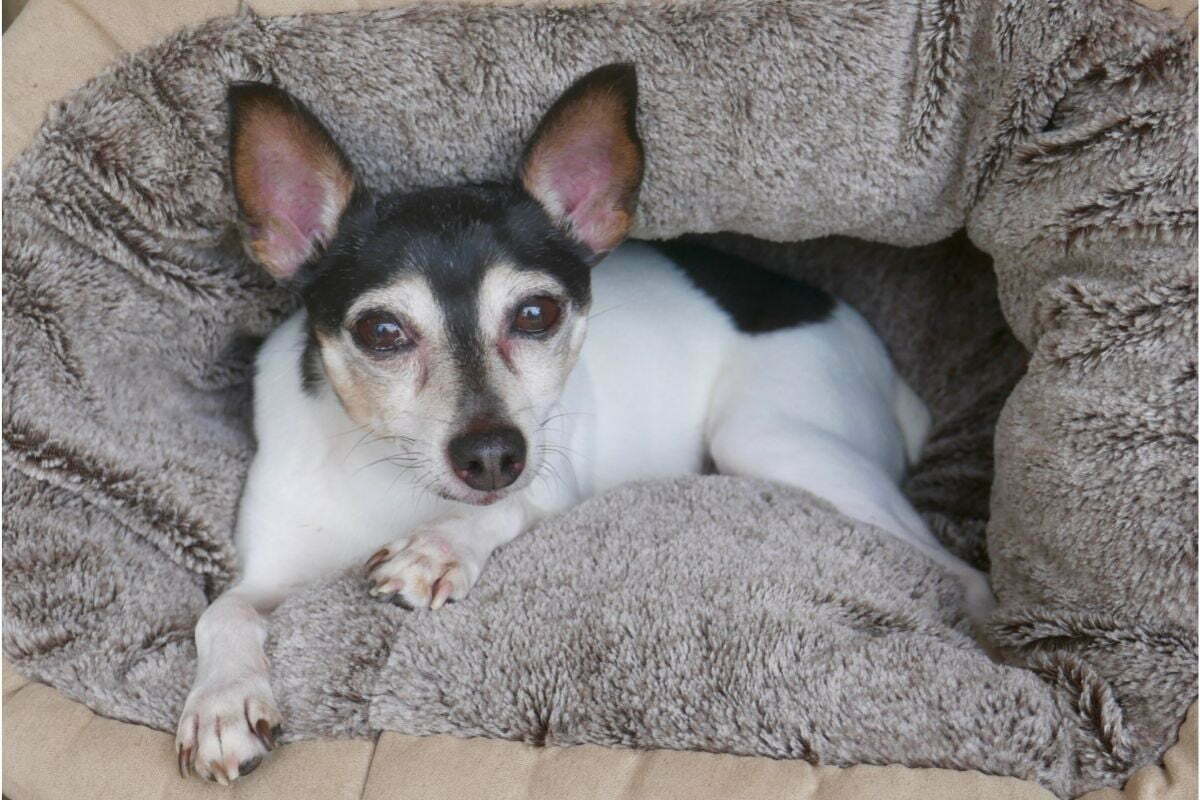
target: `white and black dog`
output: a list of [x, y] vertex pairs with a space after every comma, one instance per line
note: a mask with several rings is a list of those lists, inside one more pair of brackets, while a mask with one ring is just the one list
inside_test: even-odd
[[643, 170], [643, 151], [635, 123], [637, 84], [633, 66], [609, 65], [580, 78], [547, 112], [526, 147], [514, 182], [374, 196], [357, 181], [348, 160], [319, 121], [288, 93], [263, 84], [237, 84], [229, 90], [231, 173], [250, 254], [272, 274], [296, 287], [304, 306], [267, 339], [257, 359], [254, 421], [259, 446], [246, 485], [236, 533], [241, 579], [206, 610], [196, 626], [198, 672], [176, 733], [180, 768], [223, 783], [249, 772], [272, 746], [280, 721], [263, 649], [266, 615], [290, 592], [365, 560], [371, 595], [413, 608], [437, 609], [468, 594], [492, 552], [543, 518], [626, 481], [715, 470], [798, 486], [824, 498], [847, 516], [869, 522], [912, 544], [964, 580], [971, 610], [982, 614], [992, 601], [985, 577], [943, 550], [897, 487], [906, 465], [917, 457], [930, 422], [924, 405], [896, 373], [882, 344], [856, 311], [817, 289], [688, 244], [621, 243], [630, 229]]

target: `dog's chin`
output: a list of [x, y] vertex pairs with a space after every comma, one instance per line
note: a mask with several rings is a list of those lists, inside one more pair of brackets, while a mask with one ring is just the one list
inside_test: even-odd
[[439, 488], [434, 491], [440, 498], [469, 505], [482, 507], [491, 505], [507, 496], [510, 492], [508, 488], [489, 492], [484, 492], [463, 487], [453, 491], [443, 488]]
[[453, 486], [439, 485], [433, 490], [440, 498], [450, 501], [462, 503], [467, 505], [483, 507], [489, 506], [511, 495], [519, 492], [532, 482], [523, 475], [516, 482], [504, 488], [490, 491], [484, 491], [473, 489], [460, 482], [456, 482]]

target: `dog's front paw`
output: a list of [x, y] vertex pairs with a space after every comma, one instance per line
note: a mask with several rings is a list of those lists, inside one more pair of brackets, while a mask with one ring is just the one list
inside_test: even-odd
[[462, 552], [444, 538], [436, 534], [417, 534], [408, 540], [379, 550], [368, 560], [366, 567], [373, 586], [369, 594], [410, 609], [421, 608], [439, 609], [445, 604], [465, 597], [478, 577], [480, 569], [470, 555]]
[[177, 731], [176, 743], [180, 775], [186, 778], [192, 770], [201, 778], [215, 781], [224, 785], [254, 770], [266, 754], [274, 748], [281, 720], [268, 680], [256, 677], [236, 679], [223, 683], [196, 686], [189, 695]]

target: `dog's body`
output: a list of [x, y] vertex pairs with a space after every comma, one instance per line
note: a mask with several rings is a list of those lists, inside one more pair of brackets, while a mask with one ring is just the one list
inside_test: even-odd
[[928, 412], [896, 373], [875, 334], [855, 311], [817, 290], [688, 245], [630, 243], [613, 250], [627, 231], [641, 171], [641, 150], [632, 121], [635, 96], [631, 69], [609, 67], [580, 80], [549, 112], [524, 157], [523, 189], [473, 187], [374, 200], [357, 192], [340, 151], [304, 109], [258, 86], [232, 104], [246, 127], [234, 129], [235, 187], [251, 228], [251, 250], [275, 275], [302, 282], [306, 307], [274, 332], [259, 352], [254, 422], [259, 444], [241, 505], [237, 535], [242, 580], [208, 609], [197, 626], [198, 672], [179, 727], [180, 767], [223, 782], [249, 771], [270, 746], [279, 720], [261, 647], [266, 633], [261, 616], [294, 590], [367, 559], [372, 593], [409, 607], [438, 608], [469, 593], [491, 552], [540, 520], [625, 481], [715, 470], [806, 488], [851, 517], [871, 522], [920, 548], [965, 581], [970, 608], [981, 613], [991, 600], [984, 577], [943, 550], [897, 488], [906, 464], [916, 458], [928, 427]]
[[[928, 423], [924, 409], [894, 372], [880, 343], [857, 312], [834, 301], [823, 319], [750, 335], [739, 330], [729, 315], [656, 248], [628, 242], [607, 258], [593, 275], [593, 317], [580, 357], [534, 440], [546, 453], [540, 474], [522, 492], [477, 509], [438, 496], [406, 474], [420, 468], [396, 459], [396, 443], [375, 438], [349, 418], [329, 385], [314, 393], [304, 391], [300, 359], [306, 337], [303, 311], [278, 328], [259, 355], [255, 423], [261, 445], [244, 495], [237, 544], [243, 560], [243, 587], [280, 595], [334, 571], [362, 563], [365, 556], [449, 517], [467, 521], [463, 551], [454, 555], [476, 575], [490, 552], [544, 516], [562, 511], [601, 491], [632, 480], [702, 472], [710, 455], [717, 471], [773, 479], [808, 488], [852, 516], [869, 520], [940, 555], [943, 551], [916, 520], [896, 489], [909, 453], [918, 449]], [[853, 481], [837, 473], [839, 460], [857, 473]], [[478, 524], [495, 515], [495, 528]]]

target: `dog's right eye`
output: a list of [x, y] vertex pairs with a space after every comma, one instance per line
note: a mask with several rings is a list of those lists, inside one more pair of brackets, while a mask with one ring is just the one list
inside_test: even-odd
[[398, 319], [392, 315], [385, 312], [369, 312], [358, 319], [353, 328], [355, 339], [361, 347], [369, 352], [380, 354], [395, 352], [406, 346], [410, 340]]

